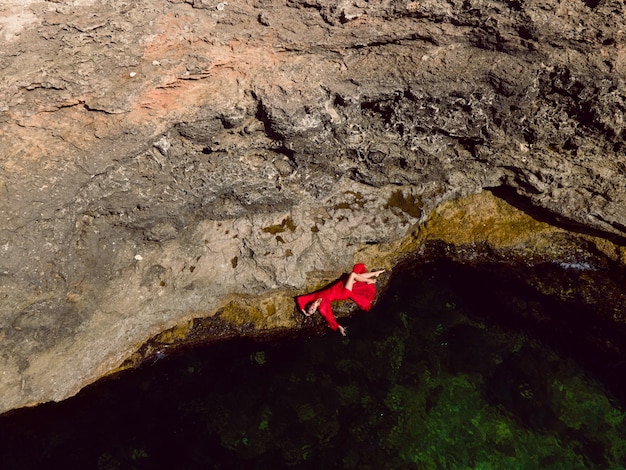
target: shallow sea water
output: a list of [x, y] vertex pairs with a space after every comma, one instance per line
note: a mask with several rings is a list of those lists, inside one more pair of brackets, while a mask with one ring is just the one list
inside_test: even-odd
[[396, 280], [376, 308], [343, 321], [349, 330], [347, 339], [335, 333], [283, 341], [279, 343], [243, 341], [215, 344], [178, 355], [154, 357], [152, 364], [92, 386], [71, 400], [0, 416], [0, 461], [5, 469], [51, 468], [112, 469], [305, 468], [414, 469], [541, 469], [626, 468], [626, 413], [614, 395], [623, 393], [602, 383], [596, 370], [576, 361], [561, 337], [550, 342], [550, 335], [523, 332], [507, 319], [509, 305], [532, 302], [509, 285], [448, 263], [433, 263]]

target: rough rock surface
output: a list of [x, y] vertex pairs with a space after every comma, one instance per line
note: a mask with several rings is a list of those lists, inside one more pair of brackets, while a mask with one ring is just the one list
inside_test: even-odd
[[[622, 0], [406, 1], [245, 0], [229, 2], [202, 0], [92, 0], [56, 1], [4, 0], [0, 9], [0, 411], [66, 397], [118, 366], [151, 337], [196, 318], [219, 316], [235, 333], [293, 328], [299, 324], [290, 296], [336, 276], [357, 261], [388, 268], [401, 258], [397, 249], [440, 203], [495, 187], [506, 188], [556, 221], [596, 231], [619, 240], [626, 235], [624, 116], [626, 109], [625, 7]], [[254, 299], [254, 310], [236, 307], [242, 299]]]

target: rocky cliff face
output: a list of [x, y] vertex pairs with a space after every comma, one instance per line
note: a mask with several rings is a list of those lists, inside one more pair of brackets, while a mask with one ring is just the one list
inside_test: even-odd
[[[202, 318], [204, 335], [256, 334], [299, 327], [303, 321], [293, 310], [293, 296], [333, 278], [359, 260], [386, 269], [420, 249], [427, 229], [422, 224], [441, 203], [494, 187], [527, 202], [553, 221], [591, 230], [619, 242], [626, 235], [624, 131], [626, 61], [624, 3], [617, 0], [443, 1], [331, 1], [86, 0], [9, 2], [0, 5], [0, 349], [0, 411], [67, 396], [121, 365], [150, 338], [165, 333], [186, 338]], [[456, 219], [460, 244], [489, 239], [489, 223], [470, 240], [460, 236], [473, 211], [466, 210]], [[492, 242], [546, 253], [550, 251], [509, 236]], [[619, 262], [623, 253], [613, 245], [611, 257]], [[565, 247], [550, 256], [571, 256]], [[477, 204], [489, 213], [493, 202]]]

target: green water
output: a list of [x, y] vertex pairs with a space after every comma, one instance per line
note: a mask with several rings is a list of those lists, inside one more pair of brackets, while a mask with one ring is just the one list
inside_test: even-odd
[[[576, 361], [575, 338], [551, 337], [549, 332], [524, 333], [513, 320], [520, 313], [507, 310], [513, 304], [532, 303], [520, 296], [530, 294], [474, 272], [462, 272], [458, 266], [438, 262], [395, 281], [382, 302], [371, 312], [361, 313], [346, 322], [349, 336], [345, 339], [334, 333], [273, 343], [237, 341], [155, 359], [153, 364], [89, 388], [72, 400], [0, 417], [0, 466], [13, 469], [51, 468], [116, 469], [300, 468], [419, 469], [617, 469], [626, 467], [626, 415], [612, 396], [625, 392], [616, 383], [604, 384], [597, 378], [608, 377], [607, 370], [622, 371], [620, 362], [593, 370], [596, 361]], [[533, 308], [557, 308], [532, 299]]]

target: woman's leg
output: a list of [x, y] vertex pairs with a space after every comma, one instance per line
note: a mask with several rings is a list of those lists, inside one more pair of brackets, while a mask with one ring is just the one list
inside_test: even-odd
[[361, 272], [360, 276], [367, 278], [377, 277], [386, 270], [379, 270], [378, 271], [362, 273]]
[[376, 282], [376, 281], [370, 278], [374, 277], [378, 277], [384, 270], [379, 270], [379, 271], [363, 273], [359, 274], [352, 272], [348, 277], [345, 283], [345, 289], [352, 291], [355, 282], [363, 282], [367, 283], [372, 284]]
[[357, 276], [359, 276], [355, 273], [354, 272], [350, 273], [344, 285], [344, 287], [351, 292], [354, 284], [357, 280]]

